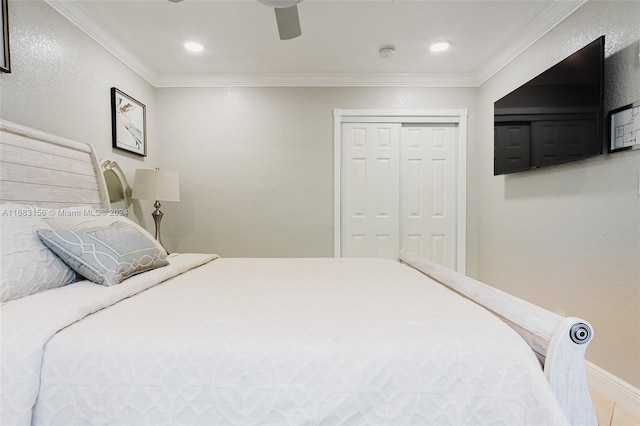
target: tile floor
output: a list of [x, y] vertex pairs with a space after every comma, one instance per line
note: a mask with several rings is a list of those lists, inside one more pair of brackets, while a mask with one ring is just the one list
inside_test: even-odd
[[619, 406], [614, 402], [609, 400], [590, 387], [590, 391], [596, 414], [599, 426], [640, 426], [640, 417], [635, 416], [623, 407]]

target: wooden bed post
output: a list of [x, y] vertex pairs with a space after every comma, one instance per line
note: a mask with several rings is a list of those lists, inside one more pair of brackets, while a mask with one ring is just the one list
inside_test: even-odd
[[589, 323], [576, 317], [566, 317], [558, 326], [549, 344], [544, 365], [544, 371], [552, 389], [564, 410], [566, 415], [573, 425], [596, 425], [597, 421], [588, 388], [585, 365], [583, 361], [587, 347], [593, 336], [593, 329]]
[[588, 388], [584, 360], [586, 349], [593, 336], [593, 329], [587, 321], [573, 317], [566, 318], [459, 273], [446, 268], [403, 249], [399, 255], [399, 261], [408, 265], [421, 272], [492, 312], [513, 328], [529, 345], [543, 365], [545, 374], [553, 391], [570, 423], [574, 425], [598, 425]]

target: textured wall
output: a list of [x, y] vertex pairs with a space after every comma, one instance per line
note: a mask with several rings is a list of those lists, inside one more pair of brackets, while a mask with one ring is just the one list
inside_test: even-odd
[[585, 318], [595, 326], [595, 336], [586, 358], [637, 387], [640, 382], [640, 197], [638, 193], [638, 174], [640, 170], [640, 151], [610, 154], [569, 164], [505, 176], [492, 177], [493, 157], [493, 102], [602, 34], [606, 36], [606, 111], [640, 100], [640, 63], [638, 56], [640, 33], [640, 2], [593, 1], [586, 4], [479, 89], [479, 142], [478, 175], [471, 178], [480, 194], [478, 262], [480, 279], [554, 311]]
[[[154, 160], [158, 153], [155, 129], [155, 89], [130, 69], [45, 3], [41, 1], [12, 1], [9, 5], [10, 18], [11, 74], [0, 74], [0, 118], [71, 139], [92, 144], [99, 159], [111, 159], [119, 161], [132, 185], [135, 168], [155, 168]], [[148, 126], [148, 156], [144, 158], [112, 148], [111, 129], [110, 87], [117, 87], [146, 105]], [[144, 201], [144, 208], [136, 201], [134, 214], [141, 218], [148, 230], [153, 228], [150, 214], [153, 207]]]
[[[158, 89], [159, 116], [164, 117], [159, 124], [162, 146], [160, 163], [169, 164], [180, 172], [183, 188], [181, 203], [167, 206], [167, 215], [180, 215], [180, 221], [166, 217], [167, 243], [179, 250], [215, 252], [225, 256], [265, 256], [270, 257], [333, 256], [333, 108], [372, 108], [469, 108], [469, 128], [473, 125], [477, 89], [350, 88], [230, 88], [190, 89]], [[469, 251], [473, 251], [475, 233], [472, 213], [469, 219]], [[474, 155], [473, 137], [469, 137], [470, 155]]]

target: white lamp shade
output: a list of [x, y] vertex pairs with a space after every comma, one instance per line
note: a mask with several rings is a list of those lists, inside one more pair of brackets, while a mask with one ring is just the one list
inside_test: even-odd
[[132, 194], [132, 198], [137, 199], [165, 201], [180, 201], [179, 186], [179, 182], [178, 173], [174, 171], [142, 169], [137, 169], [135, 173], [133, 189]]

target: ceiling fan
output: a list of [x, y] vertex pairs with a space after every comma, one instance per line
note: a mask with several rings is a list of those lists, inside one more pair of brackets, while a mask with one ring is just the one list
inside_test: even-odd
[[302, 0], [257, 0], [266, 5], [274, 8], [279, 34], [281, 40], [287, 40], [295, 38], [301, 35], [301, 29], [297, 6]]
[[[274, 8], [279, 34], [281, 40], [287, 40], [295, 38], [301, 35], [301, 29], [297, 6], [302, 0], [257, 0], [261, 3]], [[181, 0], [168, 0], [175, 3], [183, 1]]]

